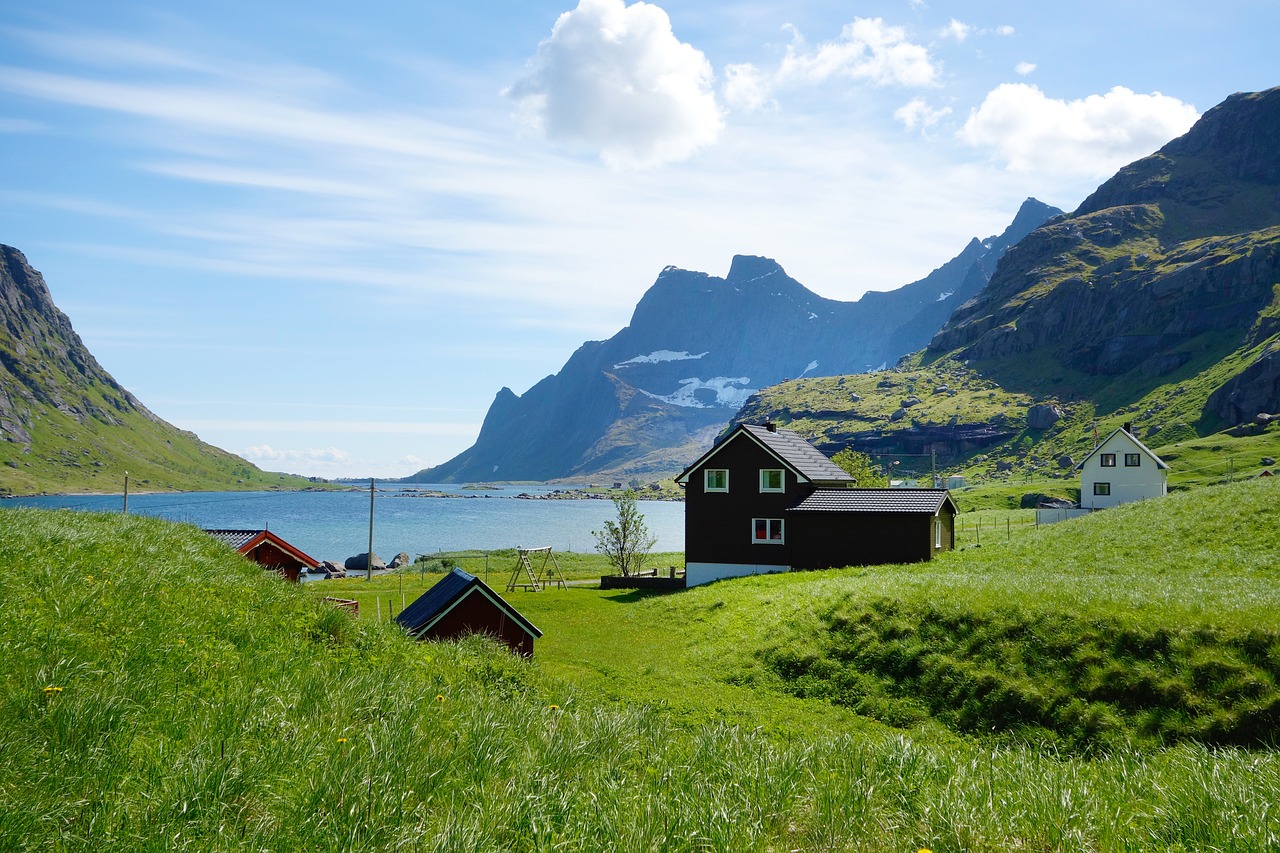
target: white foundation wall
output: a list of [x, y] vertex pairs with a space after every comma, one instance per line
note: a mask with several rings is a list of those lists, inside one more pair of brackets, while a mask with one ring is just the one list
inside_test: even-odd
[[761, 574], [785, 572], [790, 571], [790, 567], [773, 565], [731, 564], [699, 562], [686, 563], [686, 588], [704, 584], [723, 579]]

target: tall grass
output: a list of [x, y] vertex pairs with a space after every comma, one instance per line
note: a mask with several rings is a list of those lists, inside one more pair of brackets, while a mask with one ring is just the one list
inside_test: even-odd
[[[389, 625], [352, 619], [239, 559], [195, 529], [153, 519], [7, 509], [0, 512], [0, 591], [5, 605], [0, 634], [0, 850], [315, 850], [538, 851], [561, 850], [1025, 850], [1272, 849], [1280, 842], [1280, 763], [1274, 753], [1186, 746], [1145, 752], [1126, 750], [1090, 759], [960, 738], [921, 738], [834, 723], [827, 734], [794, 739], [762, 728], [690, 722], [660, 703], [603, 700], [479, 638], [457, 644], [414, 644]], [[608, 605], [636, 615], [676, 600], [667, 598]]]

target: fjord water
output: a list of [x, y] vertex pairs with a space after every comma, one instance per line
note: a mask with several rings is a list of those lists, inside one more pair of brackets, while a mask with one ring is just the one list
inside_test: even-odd
[[[612, 501], [596, 499], [561, 500], [520, 498], [521, 493], [534, 496], [551, 492], [551, 488], [515, 487], [472, 492], [457, 486], [418, 486], [459, 496], [455, 497], [425, 497], [414, 491], [378, 490], [374, 500], [374, 552], [387, 561], [401, 551], [416, 555], [467, 549], [482, 550], [550, 546], [559, 551], [592, 552], [595, 540], [591, 533], [616, 515]], [[202, 492], [129, 495], [128, 512], [187, 522], [203, 528], [269, 529], [318, 560], [342, 560], [368, 549], [370, 502], [368, 490], [329, 492]], [[638, 501], [650, 532], [658, 538], [654, 551], [683, 551], [684, 505], [677, 501]], [[119, 513], [123, 503], [121, 495], [85, 496], [28, 496], [0, 502], [0, 524], [5, 506], [30, 506]]]

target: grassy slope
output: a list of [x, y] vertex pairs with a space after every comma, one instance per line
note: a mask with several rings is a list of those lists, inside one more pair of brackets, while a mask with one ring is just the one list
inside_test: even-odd
[[[1246, 363], [1233, 356], [1188, 376], [1177, 374], [1135, 401], [1108, 411], [1088, 401], [1065, 402], [1008, 392], [975, 370], [945, 360], [926, 365], [917, 358], [907, 360], [901, 368], [879, 373], [797, 380], [766, 389], [739, 417], [752, 422], [771, 417], [819, 443], [843, 443], [841, 436], [863, 431], [908, 429], [914, 421], [930, 425], [986, 423], [1001, 417], [1013, 434], [1007, 441], [954, 459], [938, 457], [938, 472], [961, 474], [982, 490], [957, 495], [964, 509], [1016, 505], [1022, 494], [1036, 492], [1063, 497], [1078, 496], [1078, 475], [1055, 461], [1064, 454], [1078, 461], [1092, 449], [1095, 426], [1102, 437], [1129, 421], [1146, 444], [1171, 462], [1170, 485], [1174, 488], [1206, 485], [1261, 473], [1263, 457], [1280, 458], [1280, 427], [1274, 422], [1265, 429], [1252, 425], [1199, 437], [1197, 431], [1201, 410], [1210, 392]], [[1027, 406], [1044, 401], [1061, 404], [1068, 416], [1049, 430], [1026, 429]], [[873, 460], [882, 465], [898, 461], [897, 471], [918, 476], [929, 474], [931, 458], [890, 454]], [[908, 410], [908, 417], [892, 423], [888, 417], [910, 393], [922, 400]], [[942, 386], [955, 392], [933, 393]], [[998, 468], [1003, 462], [1012, 467], [1005, 472]]]
[[[1274, 631], [1274, 542], [1214, 544], [1224, 526], [1247, 526], [1238, 514], [1188, 540], [1181, 556], [1158, 566], [1139, 559], [1162, 535], [1139, 506], [962, 553], [930, 566], [761, 577], [655, 598], [586, 590], [518, 595], [517, 603], [545, 631], [536, 663], [516, 661], [483, 643], [415, 645], [384, 625], [324, 608], [310, 591], [281, 584], [191, 528], [148, 518], [0, 509], [0, 592], [7, 606], [0, 627], [0, 714], [0, 848], [18, 850], [305, 849], [540, 850], [553, 849], [778, 850], [1035, 850], [1267, 849], [1280, 832], [1280, 761], [1274, 753], [1180, 746], [1082, 760], [1020, 746], [1003, 747], [925, 727], [905, 737], [822, 701], [785, 696], [762, 654], [782, 637], [858, 600], [894, 599], [980, 609], [1023, 603], [1034, 612], [1128, 613], [1139, 623], [1255, 625]], [[1181, 495], [1163, 503], [1173, 523], [1271, 499], [1258, 482], [1223, 490], [1207, 505]], [[1064, 547], [1085, 534], [1123, 540], [1095, 561], [1080, 560], [1034, 582], [1050, 565], [1045, 546]]]
[[30, 453], [17, 443], [0, 441], [0, 494], [29, 494], [43, 492], [119, 492], [127, 470], [132, 488], [151, 491], [190, 490], [296, 489], [315, 485], [304, 477], [263, 471], [239, 457], [205, 443], [192, 434], [146, 418], [137, 413], [116, 414], [121, 424], [107, 424], [88, 416], [79, 421], [50, 408], [33, 426]]

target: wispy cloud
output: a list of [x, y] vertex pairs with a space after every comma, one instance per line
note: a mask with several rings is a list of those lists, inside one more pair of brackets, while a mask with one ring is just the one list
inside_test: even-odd
[[778, 75], [781, 81], [823, 82], [833, 78], [844, 78], [884, 86], [926, 87], [936, 85], [940, 69], [926, 46], [910, 41], [904, 28], [889, 25], [881, 18], [858, 18], [843, 27], [838, 39], [810, 47], [793, 27], [793, 39], [781, 64]]

